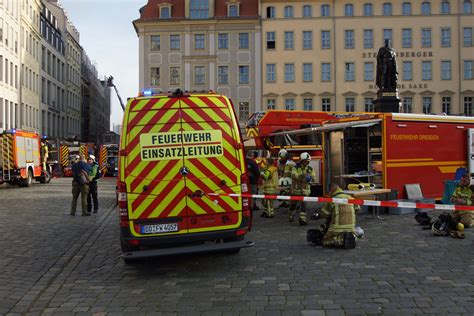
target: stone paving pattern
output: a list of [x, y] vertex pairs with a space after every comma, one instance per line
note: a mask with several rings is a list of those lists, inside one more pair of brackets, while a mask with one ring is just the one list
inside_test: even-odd
[[0, 272], [0, 314], [111, 315], [316, 315], [407, 315], [411, 314], [474, 315], [474, 228], [466, 231], [467, 238], [463, 240], [446, 237], [436, 237], [416, 224], [412, 215], [385, 215], [386, 220], [369, 220], [366, 215], [360, 215], [358, 219], [366, 234], [354, 250], [314, 248], [305, 242], [306, 229], [319, 225], [313, 220], [307, 228], [288, 223], [283, 210], [279, 209], [273, 219], [260, 218], [255, 212], [253, 231], [247, 236], [256, 243], [255, 247], [242, 250], [237, 256], [221, 253], [200, 254], [148, 259], [133, 265], [125, 265], [120, 257], [117, 209], [115, 205], [114, 179], [104, 178], [99, 185], [100, 206], [99, 215], [87, 217], [69, 215], [71, 196], [71, 178], [55, 179], [49, 184], [35, 184], [30, 188], [19, 188], [6, 185], [0, 186]]

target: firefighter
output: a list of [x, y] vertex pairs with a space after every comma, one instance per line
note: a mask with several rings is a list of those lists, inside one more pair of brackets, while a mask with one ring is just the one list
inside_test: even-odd
[[[290, 158], [288, 151], [284, 149], [281, 149], [278, 154], [278, 168], [279, 186], [285, 188], [281, 190], [280, 195], [289, 195], [290, 192], [284, 187], [291, 187], [291, 178], [292, 170], [295, 164]], [[282, 207], [288, 207], [286, 200], [279, 206]]]
[[[295, 166], [292, 170], [292, 175], [291, 196], [310, 196], [310, 184], [315, 180], [315, 174], [313, 168], [309, 164], [311, 157], [308, 152], [303, 152], [300, 156], [300, 160]], [[307, 226], [307, 221], [306, 206], [303, 201], [292, 201], [290, 205], [289, 214], [289, 220], [291, 223], [294, 219], [295, 214], [299, 209], [299, 224], [303, 226]]]
[[[346, 249], [352, 249], [356, 247], [355, 234], [356, 214], [360, 209], [359, 205], [346, 204], [326, 203], [321, 210], [321, 217], [328, 219], [328, 226], [322, 241], [323, 246], [332, 247], [342, 247]], [[347, 194], [345, 194], [337, 184], [331, 184], [329, 193], [332, 198], [351, 199], [354, 198]]]
[[42, 140], [41, 143], [41, 159], [43, 171], [45, 174], [47, 171], [47, 164], [46, 164], [49, 157], [49, 153], [47, 141], [46, 140]]
[[[466, 173], [462, 175], [459, 184], [456, 188], [451, 197], [451, 202], [457, 205], [469, 206], [473, 204], [472, 198], [473, 198], [472, 190], [470, 186], [470, 175]], [[457, 222], [459, 222], [463, 224], [465, 228], [467, 228], [474, 225], [474, 211], [469, 211], [453, 210], [453, 219]]]
[[97, 181], [100, 177], [100, 172], [98, 163], [95, 160], [95, 156], [91, 154], [88, 158], [88, 163], [91, 167], [91, 170], [89, 174], [89, 192], [87, 198], [87, 203], [88, 213], [90, 214], [92, 210], [92, 202], [93, 204], [93, 213], [98, 213], [98, 186]]
[[[265, 195], [273, 195], [277, 193], [278, 181], [278, 168], [274, 165], [274, 161], [271, 157], [266, 159], [266, 164], [260, 173], [263, 181], [263, 191]], [[263, 203], [264, 209], [263, 213], [262, 213], [261, 217], [270, 218], [274, 218], [274, 203], [273, 199], [264, 199]]]

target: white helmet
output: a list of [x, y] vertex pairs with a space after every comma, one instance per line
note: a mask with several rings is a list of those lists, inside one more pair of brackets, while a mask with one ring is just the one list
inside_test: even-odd
[[95, 161], [95, 156], [93, 155], [89, 155], [89, 159], [93, 159], [91, 160]]
[[288, 158], [289, 156], [288, 152], [286, 151], [288, 150], [282, 149], [281, 149], [278, 154], [278, 157], [283, 159], [284, 158]]
[[301, 160], [311, 160], [311, 156], [308, 154], [310, 153], [304, 152], [302, 154], [301, 152], [300, 159]]

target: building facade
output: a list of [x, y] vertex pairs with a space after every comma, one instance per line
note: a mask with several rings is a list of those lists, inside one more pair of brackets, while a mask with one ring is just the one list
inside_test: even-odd
[[66, 115], [67, 125], [67, 138], [80, 138], [82, 133], [81, 128], [82, 117], [81, 100], [81, 66], [82, 60], [81, 56], [82, 52], [82, 48], [79, 43], [79, 33], [71, 21], [66, 20], [66, 53], [67, 69], [66, 84], [65, 82], [67, 93], [66, 99], [67, 105]]
[[397, 53], [398, 73], [398, 88], [404, 112], [474, 115], [473, 101], [474, 90], [473, 65], [474, 61], [472, 4], [470, 0], [400, 1], [295, 1], [261, 0], [260, 13], [262, 20], [262, 65], [263, 81], [262, 108], [267, 109], [342, 111], [373, 111], [373, 103], [377, 89], [375, 85], [377, 51], [384, 43], [384, 39], [389, 39]]
[[42, 57], [41, 68], [41, 110], [40, 114], [41, 128], [40, 130], [43, 135], [56, 138], [65, 138], [67, 129], [66, 122], [66, 68], [65, 47], [66, 17], [63, 10], [54, 2], [43, 2], [43, 7], [41, 13], [41, 19], [40, 26], [42, 38], [42, 43], [41, 53]]
[[140, 18], [134, 24], [139, 40], [139, 86], [141, 91], [147, 90], [170, 91], [178, 88], [188, 91], [197, 91], [210, 90], [227, 95], [233, 100], [236, 112], [243, 127], [250, 113], [260, 110], [261, 86], [261, 39], [260, 22], [258, 14], [258, 1], [246, 0], [150, 0], [140, 11]]

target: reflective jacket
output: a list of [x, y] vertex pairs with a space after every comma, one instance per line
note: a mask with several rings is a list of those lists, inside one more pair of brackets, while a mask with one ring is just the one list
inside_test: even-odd
[[[355, 232], [356, 217], [356, 213], [360, 210], [360, 205], [346, 204], [327, 203], [323, 207], [321, 211], [322, 217], [327, 218], [332, 218], [329, 225], [328, 232], [337, 234], [347, 232]], [[348, 199], [354, 199], [351, 195], [343, 193], [341, 189], [339, 189], [334, 192], [332, 196], [333, 198]]]
[[[310, 182], [314, 181], [315, 177], [314, 171], [312, 167], [308, 165], [304, 167], [299, 163], [292, 168], [292, 172], [291, 176], [292, 180], [291, 195], [299, 195], [310, 196]], [[308, 182], [306, 176], [309, 176], [313, 179], [309, 182]]]
[[265, 194], [274, 194], [277, 192], [278, 184], [278, 171], [277, 167], [276, 167], [272, 165], [272, 166], [265, 167], [261, 172], [263, 183], [263, 190]]
[[292, 171], [295, 165], [293, 161], [289, 160], [288, 160], [283, 164], [279, 162], [281, 161], [278, 161], [278, 174], [279, 178], [291, 178], [292, 176]]

